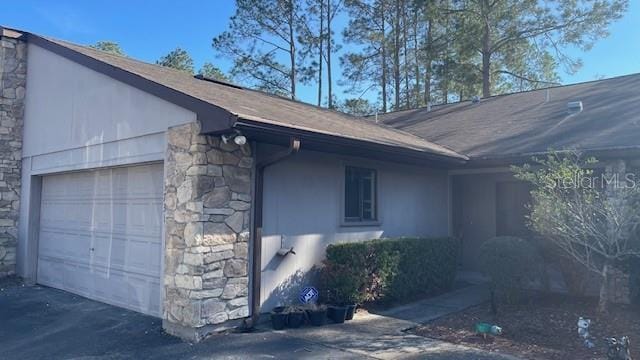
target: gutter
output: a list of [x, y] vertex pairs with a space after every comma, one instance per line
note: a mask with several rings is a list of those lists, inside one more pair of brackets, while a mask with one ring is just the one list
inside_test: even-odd
[[321, 133], [314, 131], [273, 124], [258, 122], [239, 117], [233, 127], [250, 137], [259, 141], [281, 145], [285, 145], [285, 141], [292, 137], [305, 141], [305, 149], [324, 152], [335, 153], [371, 158], [382, 160], [388, 160], [399, 161], [411, 164], [431, 164], [437, 163], [444, 166], [461, 165], [468, 161], [468, 157], [460, 154], [445, 154], [425, 149], [418, 149], [361, 139], [349, 138], [332, 134]]
[[291, 136], [289, 146], [287, 149], [272, 154], [260, 162], [256, 164], [256, 170], [253, 213], [254, 221], [252, 235], [252, 259], [251, 298], [252, 302], [251, 307], [251, 322], [249, 327], [255, 326], [259, 320], [261, 307], [260, 304], [261, 278], [262, 232], [263, 222], [263, 197], [264, 171], [267, 167], [275, 164], [291, 156], [300, 150], [301, 141], [297, 138]]

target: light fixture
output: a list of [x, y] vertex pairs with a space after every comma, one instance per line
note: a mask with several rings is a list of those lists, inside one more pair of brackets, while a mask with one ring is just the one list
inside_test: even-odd
[[247, 141], [246, 137], [242, 135], [238, 132], [236, 132], [236, 133], [228, 135], [221, 135], [221, 139], [223, 143], [227, 144], [229, 140], [233, 139], [235, 144], [240, 146], [244, 145], [248, 142]]
[[246, 144], [247, 142], [247, 140], [245, 136], [241, 135], [237, 135], [236, 137], [235, 135], [234, 141], [237, 145], [241, 146]]

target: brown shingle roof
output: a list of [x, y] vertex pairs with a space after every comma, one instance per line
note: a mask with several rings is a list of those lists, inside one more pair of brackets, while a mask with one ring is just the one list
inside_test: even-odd
[[[422, 137], [428, 140], [451, 148], [472, 158], [503, 157], [507, 155], [523, 155], [544, 152], [550, 149], [560, 150], [565, 149], [595, 150], [620, 149], [640, 146], [640, 73], [614, 78], [526, 92], [491, 97], [474, 104], [470, 101], [447, 105], [435, 106], [429, 111], [425, 108], [383, 114], [378, 117], [386, 124]], [[567, 102], [582, 101], [584, 110], [571, 116], [567, 110]]]
[[335, 137], [367, 142], [405, 149], [419, 153], [430, 154], [464, 160], [466, 157], [440, 145], [432, 143], [417, 136], [382, 124], [376, 124], [368, 120], [257, 91], [230, 85], [198, 79], [186, 73], [172, 69], [142, 62], [131, 58], [118, 56], [103, 52], [84, 46], [31, 34], [42, 44], [47, 43], [56, 45], [122, 70], [134, 76], [140, 77], [211, 105], [225, 110], [241, 119], [327, 135]]

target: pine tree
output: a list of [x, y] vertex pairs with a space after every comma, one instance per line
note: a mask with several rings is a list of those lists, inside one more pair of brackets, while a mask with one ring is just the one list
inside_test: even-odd
[[156, 61], [156, 64], [159, 65], [172, 68], [192, 74], [194, 72], [194, 68], [193, 61], [187, 51], [178, 47]]
[[223, 71], [209, 62], [205, 62], [201, 68], [198, 72], [198, 74], [208, 78], [227, 82], [230, 80], [223, 72]]
[[350, 16], [348, 25], [343, 32], [344, 41], [359, 48], [360, 51], [351, 51], [344, 54], [340, 59], [343, 70], [343, 77], [342, 84], [347, 86], [347, 92], [363, 94], [373, 88], [378, 89], [379, 97], [382, 103], [381, 111], [386, 112], [388, 108], [389, 62], [389, 45], [387, 15], [388, 7], [387, 0], [372, 0], [368, 1], [356, 0], [347, 0], [344, 5]]
[[92, 48], [108, 53], [115, 55], [122, 56], [126, 56], [126, 55], [118, 43], [111, 41], [99, 41], [95, 44], [90, 46]]
[[298, 81], [298, 70], [300, 65], [297, 61], [298, 36], [300, 23], [305, 21], [300, 14], [300, 0], [236, 0], [236, 13], [232, 16], [229, 29], [213, 39], [212, 46], [220, 54], [233, 60], [233, 66], [230, 73], [233, 77], [237, 77], [262, 90], [296, 99], [296, 88]]
[[[512, 80], [534, 83], [540, 81], [534, 78], [523, 78], [513, 71], [513, 66], [524, 66], [520, 60], [514, 65], [508, 55], [515, 51], [527, 52], [532, 58], [527, 59], [528, 64], [524, 64], [533, 69], [543, 67], [548, 55], [553, 54], [557, 61], [563, 63], [571, 71], [575, 71], [579, 62], [569, 57], [564, 50], [569, 44], [587, 51], [597, 39], [607, 35], [607, 27], [612, 21], [621, 17], [628, 5], [628, 0], [605, 0], [601, 1], [583, 0], [561, 0], [541, 2], [537, 1], [505, 0], [466, 0], [457, 2], [449, 10], [457, 16], [465, 18], [466, 45], [478, 51], [481, 57], [482, 91], [483, 98], [490, 96], [496, 81], [496, 76], [505, 75]], [[542, 50], [533, 52], [529, 51], [532, 45]]]

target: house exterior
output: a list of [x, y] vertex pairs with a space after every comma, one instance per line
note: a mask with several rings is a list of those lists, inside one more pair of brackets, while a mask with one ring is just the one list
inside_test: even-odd
[[525, 207], [530, 194], [527, 185], [513, 178], [510, 166], [521, 164], [552, 149], [557, 150], [574, 149], [596, 157], [602, 170], [613, 172], [637, 171], [639, 156], [640, 115], [635, 106], [640, 97], [640, 75], [635, 74], [610, 79], [487, 98], [477, 103], [470, 101], [421, 109], [394, 112], [382, 115], [382, 122], [452, 149], [469, 157], [466, 165], [448, 172], [451, 179], [453, 223], [452, 234], [463, 242], [462, 267], [471, 270], [478, 270], [476, 254], [482, 242], [494, 236], [505, 235], [530, 236], [524, 222]]
[[[327, 244], [396, 236], [461, 236], [465, 250], [461, 267], [474, 269], [474, 247], [497, 233], [495, 228], [517, 228], [519, 204], [498, 205], [496, 191], [501, 192], [503, 180], [512, 183], [507, 167], [556, 145], [578, 145], [618, 161], [634, 158], [637, 114], [632, 105], [640, 77], [632, 76], [592, 83], [538, 91], [426, 109], [381, 115], [380, 122], [351, 116], [251, 90], [22, 31], [0, 28], [0, 157], [0, 276], [16, 274], [30, 281], [161, 318], [166, 332], [195, 341], [212, 332], [257, 319], [258, 314], [291, 299], [299, 287], [307, 284], [309, 271], [322, 260]], [[566, 102], [581, 99], [585, 105], [583, 112], [566, 117]], [[575, 122], [588, 122], [593, 129], [580, 133]], [[519, 192], [519, 185], [506, 185], [505, 191]], [[504, 218], [515, 219], [507, 224], [495, 225]]]

